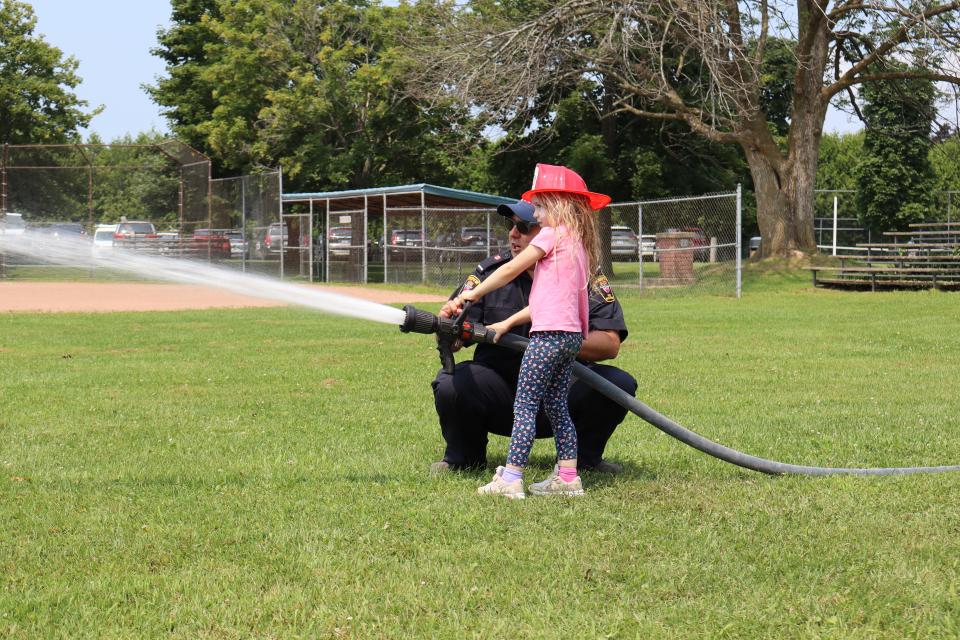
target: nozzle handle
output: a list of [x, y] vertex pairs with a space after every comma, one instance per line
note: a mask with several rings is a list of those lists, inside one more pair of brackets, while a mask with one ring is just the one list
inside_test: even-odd
[[464, 321], [468, 312], [472, 305], [472, 301], [465, 301], [460, 313], [457, 317], [454, 322], [455, 332], [459, 333], [463, 326]]

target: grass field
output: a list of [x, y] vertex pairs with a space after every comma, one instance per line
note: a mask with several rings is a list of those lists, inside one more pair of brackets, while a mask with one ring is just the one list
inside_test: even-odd
[[[772, 478], [741, 470], [690, 450], [629, 415], [607, 450], [626, 470], [617, 479], [587, 475], [584, 499], [506, 501], [473, 495], [487, 473], [432, 477], [425, 471], [443, 452], [428, 385], [439, 365], [430, 337], [400, 334], [397, 328], [287, 308], [169, 313], [89, 315], [0, 315], [0, 636], [7, 638], [67, 637], [278, 638], [547, 638], [562, 634], [587, 638], [923, 638], [960, 636], [960, 513], [956, 507], [960, 474], [887, 478]], [[744, 298], [622, 298], [631, 331], [618, 362], [640, 380], [639, 396], [648, 404], [710, 438], [757, 455], [803, 464], [887, 466], [960, 463], [960, 296], [941, 293], [854, 294], [810, 289], [807, 275], [773, 269], [749, 273]], [[552, 462], [552, 441], [536, 443], [532, 476], [542, 478]], [[490, 462], [503, 459], [508, 441], [497, 437], [490, 448]]]

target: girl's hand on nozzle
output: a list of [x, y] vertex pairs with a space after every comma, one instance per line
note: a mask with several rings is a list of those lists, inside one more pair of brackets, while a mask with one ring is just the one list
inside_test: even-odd
[[501, 336], [509, 332], [512, 327], [507, 321], [502, 321], [492, 324], [486, 325], [486, 328], [495, 332], [493, 342], [496, 343], [498, 342]]
[[476, 299], [476, 297], [471, 295], [473, 292], [467, 291], [460, 294], [447, 303], [444, 308], [446, 309], [448, 304], [450, 306], [449, 310], [451, 313], [451, 317], [457, 317], [461, 312], [466, 302], [470, 302]]

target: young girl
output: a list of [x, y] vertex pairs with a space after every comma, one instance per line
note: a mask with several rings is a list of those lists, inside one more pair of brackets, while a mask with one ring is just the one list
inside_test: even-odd
[[585, 183], [579, 175], [565, 167], [537, 164], [532, 188], [521, 197], [535, 206], [534, 215], [542, 228], [523, 251], [472, 290], [462, 292], [455, 300], [455, 306], [475, 300], [513, 280], [516, 276], [536, 265], [528, 306], [506, 320], [489, 326], [499, 337], [515, 326], [531, 322], [530, 341], [522, 359], [514, 407], [514, 423], [506, 467], [498, 467], [492, 480], [477, 491], [482, 494], [497, 494], [512, 498], [524, 498], [523, 474], [535, 437], [537, 414], [541, 403], [554, 431], [558, 462], [553, 474], [544, 481], [529, 485], [532, 493], [544, 495], [583, 495], [582, 483], [577, 473], [577, 435], [568, 411], [567, 396], [573, 363], [588, 329], [588, 288], [590, 275], [597, 270], [599, 249], [594, 212], [609, 204], [610, 197], [588, 191]]

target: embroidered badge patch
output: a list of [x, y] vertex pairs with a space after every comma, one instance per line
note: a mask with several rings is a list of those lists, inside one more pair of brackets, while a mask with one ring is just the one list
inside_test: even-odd
[[468, 291], [473, 289], [480, 284], [480, 279], [475, 275], [470, 275], [465, 282], [462, 288], [463, 291]]
[[594, 287], [597, 291], [604, 299], [608, 303], [615, 301], [615, 297], [610, 286], [607, 278], [603, 275], [598, 275], [594, 280]]

